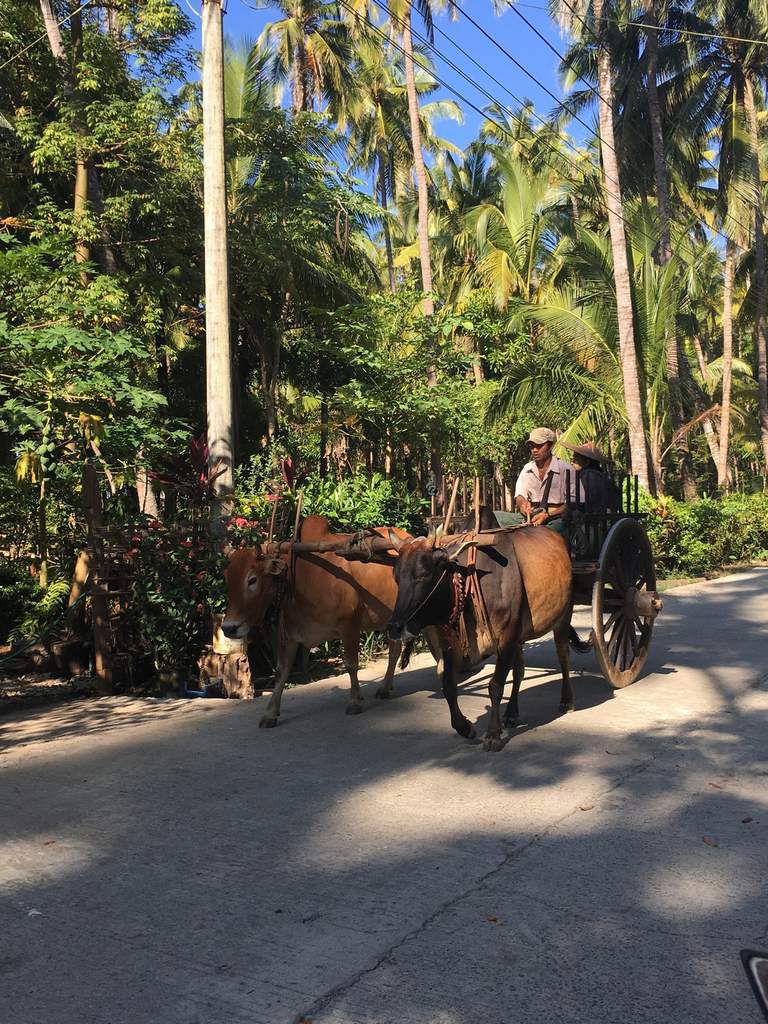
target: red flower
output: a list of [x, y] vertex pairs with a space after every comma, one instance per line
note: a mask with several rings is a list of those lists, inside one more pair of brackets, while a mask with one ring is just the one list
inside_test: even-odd
[[162, 528], [162, 523], [158, 520], [151, 520], [148, 524], [149, 529], [158, 529]]
[[131, 537], [131, 542], [132, 544], [136, 544], [140, 543], [142, 539], [141, 536], [135, 535]]
[[196, 574], [196, 578], [199, 580], [203, 580], [207, 577], [207, 573], [205, 571], [201, 571]]
[[181, 547], [188, 548], [192, 548], [193, 544], [191, 540], [184, 539], [179, 542]]
[[234, 525], [241, 528], [250, 525], [248, 520], [243, 517], [239, 516], [234, 519]]

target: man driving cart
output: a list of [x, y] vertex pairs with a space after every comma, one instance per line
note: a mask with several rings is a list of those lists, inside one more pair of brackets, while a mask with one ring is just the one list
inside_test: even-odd
[[519, 514], [513, 518], [518, 522], [530, 521], [535, 525], [545, 525], [563, 534], [562, 516], [566, 508], [567, 494], [567, 472], [573, 479], [574, 469], [569, 463], [552, 456], [552, 448], [556, 440], [556, 434], [548, 428], [539, 427], [532, 430], [526, 443], [532, 458], [522, 469], [517, 480], [515, 490], [515, 504]]

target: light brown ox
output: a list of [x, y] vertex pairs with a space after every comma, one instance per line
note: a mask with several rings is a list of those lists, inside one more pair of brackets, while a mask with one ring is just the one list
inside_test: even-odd
[[[358, 714], [363, 710], [358, 679], [360, 635], [365, 630], [386, 630], [394, 607], [397, 593], [392, 565], [347, 560], [333, 553], [303, 553], [295, 558], [293, 578], [289, 579], [290, 555], [267, 556], [260, 547], [235, 549], [226, 570], [228, 602], [222, 630], [231, 638], [246, 636], [250, 630], [261, 627], [269, 610], [278, 600], [278, 656], [274, 691], [259, 727], [274, 727], [279, 717], [282, 693], [300, 644], [310, 648], [330, 640], [341, 639], [345, 666], [350, 676], [351, 698], [345, 713]], [[331, 533], [326, 518], [312, 515], [302, 523], [301, 543], [351, 539], [351, 535]], [[394, 695], [393, 678], [402, 643], [398, 638], [389, 640], [388, 665], [384, 679], [375, 696], [387, 699]], [[403, 542], [411, 538], [404, 531], [381, 528], [378, 535]], [[433, 650], [440, 650], [436, 635], [430, 641]]]

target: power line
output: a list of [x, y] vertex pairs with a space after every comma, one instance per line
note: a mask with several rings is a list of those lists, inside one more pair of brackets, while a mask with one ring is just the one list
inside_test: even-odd
[[[437, 46], [412, 29], [412, 33], [418, 41], [431, 48], [433, 52], [461, 75], [472, 86], [505, 111], [522, 126], [526, 127], [525, 122], [506, 105], [453, 62]], [[482, 111], [451, 85], [432, 72], [434, 79], [448, 89], [474, 110], [493, 124], [515, 142], [525, 144], [526, 140], [517, 138], [505, 127], [488, 115], [487, 111]], [[441, 33], [461, 52], [519, 103], [524, 102], [505, 86], [500, 83], [458, 44], [440, 28], [436, 26]], [[606, 195], [620, 203], [620, 184], [604, 173], [604, 190]], [[533, 110], [533, 115], [546, 126], [553, 129], [562, 142], [580, 156], [581, 152], [566, 135], [556, 129]], [[629, 224], [624, 216], [620, 214], [619, 218], [634, 236], [639, 234], [655, 247], [658, 243], [658, 239], [653, 238], [641, 229]], [[566, 159], [578, 174], [580, 170], [567, 155], [558, 150], [544, 138], [537, 139], [550, 149], [557, 157]], [[573, 185], [580, 185], [579, 179], [570, 178], [548, 161], [544, 160], [547, 165]], [[382, 0], [373, 1], [388, 14], [393, 21], [399, 21]], [[375, 26], [371, 25], [381, 36], [403, 53], [403, 48], [382, 32]], [[474, 25], [484, 31], [454, 0], [449, 0]], [[728, 241], [727, 236], [717, 228], [712, 228], [713, 233]], [[618, 193], [613, 192], [605, 182], [618, 186]], [[546, 88], [534, 76], [529, 75], [537, 85]], [[412, 0], [407, 1], [412, 11], [416, 10]], [[506, 53], [503, 47], [490, 37], [492, 42]], [[429, 69], [420, 63], [421, 68], [429, 73]], [[348, 4], [343, 5], [350, 9]]]
[[[416, 54], [413, 60], [437, 82], [456, 96], [477, 113], [491, 123], [514, 142], [525, 144], [527, 140], [515, 137], [508, 128], [491, 117], [452, 85], [447, 82], [418, 60]], [[520, 124], [527, 127], [519, 116], [448, 58], [432, 43], [412, 30], [414, 37], [430, 48], [469, 83], [493, 102], [506, 111]], [[654, 248], [658, 243], [658, 239], [653, 238], [644, 231], [628, 223], [620, 213], [619, 218], [633, 235], [642, 235]], [[405, 56], [405, 49], [372, 23], [369, 27]], [[580, 185], [579, 180], [568, 176], [559, 168], [545, 160], [545, 164], [558, 175], [574, 185]], [[400, 20], [393, 15], [383, 0], [373, 0], [395, 23]], [[545, 139], [537, 139], [560, 158], [565, 156]], [[338, 0], [351, 14], [355, 11], [346, 0]], [[605, 193], [618, 201], [618, 197], [605, 186]], [[560, 132], [559, 137], [577, 151], [573, 145]], [[574, 166], [567, 156], [564, 158]], [[409, 6], [412, 6], [411, 0], [408, 0]]]
[[[653, 29], [664, 32], [672, 32], [677, 34], [712, 39], [719, 39], [756, 45], [768, 46], [768, 40], [764, 40], [753, 38], [736, 36], [718, 33], [704, 32], [688, 29], [684, 29], [668, 26], [660, 26], [642, 22], [630, 21], [625, 24], [648, 29]], [[619, 25], [622, 24], [614, 19], [604, 19]]]
[[[621, 27], [627, 25], [677, 34], [681, 35], [723, 40], [757, 45], [768, 46], [768, 40], [731, 35], [723, 33], [705, 32], [689, 29], [674, 27], [667, 25], [661, 26], [643, 22], [630, 20], [625, 22], [604, 15], [602, 21]], [[549, 7], [545, 5], [522, 2], [516, 2], [514, 6], [551, 13]]]
[[[543, 35], [524, 15], [520, 13], [510, 0], [503, 0], [507, 5], [560, 60], [564, 64], [572, 70], [576, 75], [598, 99], [598, 101], [610, 106], [596, 87], [578, 71], [571, 61], [547, 40]], [[600, 45], [600, 41], [596, 33], [571, 5], [569, 0], [561, 0], [574, 16], [592, 36], [595, 41]], [[645, 146], [653, 152], [653, 144], [629, 122], [629, 127], [633, 134], [642, 141]], [[719, 176], [719, 168], [702, 153], [702, 160]], [[748, 237], [752, 228], [747, 228], [732, 216], [734, 222]], [[718, 229], [711, 229], [726, 241], [729, 241], [728, 236]], [[678, 127], [678, 122], [673, 122], [673, 128]], [[455, 0], [449, 0], [456, 6]]]
[[[47, 31], [35, 39], [16, 54], [0, 65], [0, 71], [10, 64], [13, 63], [41, 41], [47, 38]], [[92, 4], [92, 0], [86, 0], [81, 6], [72, 11], [55, 24], [59, 27], [72, 18], [73, 16]]]

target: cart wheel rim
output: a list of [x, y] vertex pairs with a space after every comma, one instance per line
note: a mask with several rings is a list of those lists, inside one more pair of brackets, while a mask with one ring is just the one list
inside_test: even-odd
[[636, 606], [638, 593], [655, 590], [656, 582], [652, 551], [647, 535], [641, 525], [633, 519], [622, 519], [611, 528], [601, 551], [600, 561], [593, 588], [592, 613], [595, 652], [603, 675], [614, 688], [622, 688], [634, 682], [641, 673], [649, 652], [655, 616], [638, 614]]

